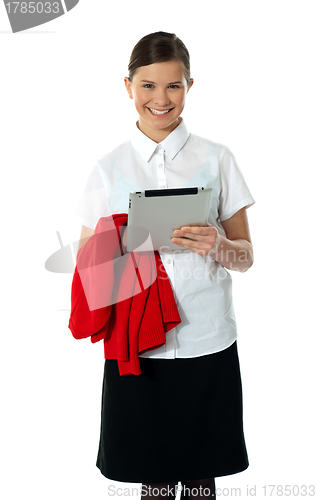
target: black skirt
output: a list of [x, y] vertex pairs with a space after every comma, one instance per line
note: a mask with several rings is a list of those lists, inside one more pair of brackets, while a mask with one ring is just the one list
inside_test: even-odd
[[242, 391], [240, 369], [236, 341], [230, 347], [217, 353], [191, 358], [161, 359], [139, 357], [142, 374], [138, 376], [132, 375], [120, 376], [116, 360], [106, 360], [104, 373], [101, 418], [101, 429], [97, 465], [103, 475], [112, 480], [135, 483], [158, 483], [210, 478], [238, 473], [246, 469], [249, 465], [244, 436], [243, 425]]

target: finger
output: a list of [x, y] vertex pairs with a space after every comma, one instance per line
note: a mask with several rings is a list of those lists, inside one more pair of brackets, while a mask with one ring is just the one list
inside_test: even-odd
[[211, 235], [210, 230], [212, 226], [207, 226], [209, 227], [203, 226], [185, 226], [181, 228], [181, 233], [184, 235], [188, 235], [186, 234], [192, 235], [196, 234], [201, 235]]
[[185, 245], [190, 242], [193, 242], [198, 241], [194, 238], [196, 237], [192, 234], [190, 238], [182, 235], [183, 237], [177, 235], [177, 237], [172, 238], [172, 240], [174, 243], [185, 244]]
[[199, 238], [200, 234], [193, 231], [189, 232], [190, 231], [186, 232], [181, 230], [174, 230], [173, 232], [176, 236], [185, 238], [190, 239], [195, 239]]
[[189, 249], [198, 252], [196, 251], [201, 251], [206, 252], [210, 250], [208, 244], [206, 244], [197, 240], [190, 240], [182, 238], [172, 238], [172, 242]]
[[180, 239], [181, 237], [186, 238], [184, 237], [189, 238], [195, 238], [195, 236], [192, 232], [191, 234], [189, 233], [186, 234], [186, 233], [180, 230], [174, 230], [173, 232], [176, 237], [177, 235], [177, 239]]
[[186, 247], [189, 240], [184, 238], [176, 237], [178, 238], [172, 238], [171, 241], [179, 246], [182, 246]]

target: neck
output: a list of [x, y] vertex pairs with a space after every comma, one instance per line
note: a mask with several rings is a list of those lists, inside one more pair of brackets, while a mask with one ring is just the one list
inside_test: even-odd
[[143, 133], [152, 140], [157, 143], [159, 143], [163, 141], [181, 122], [181, 118], [179, 118], [168, 127], [164, 129], [155, 129], [151, 127], [140, 117], [139, 116], [139, 120], [137, 124], [140, 131]]

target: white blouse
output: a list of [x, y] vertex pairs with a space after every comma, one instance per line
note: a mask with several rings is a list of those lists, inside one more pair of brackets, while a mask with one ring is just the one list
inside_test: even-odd
[[[217, 228], [221, 235], [227, 236], [220, 222], [228, 219], [243, 207], [249, 207], [255, 203], [241, 171], [228, 147], [222, 145], [189, 133], [182, 118], [180, 123], [161, 143], [157, 144], [140, 131], [137, 124], [132, 138], [101, 158], [93, 167], [81, 198], [74, 214], [82, 225], [95, 229], [99, 218], [118, 213], [128, 213], [129, 192], [144, 189], [160, 189], [180, 187], [207, 186], [212, 187], [212, 197], [208, 222]], [[138, 356], [162, 359], [198, 357], [223, 350], [230, 346], [237, 338], [237, 328], [232, 297], [232, 278], [228, 271], [210, 256], [201, 256], [189, 250], [159, 250], [162, 262], [169, 278], [182, 322], [166, 334], [166, 345]]]

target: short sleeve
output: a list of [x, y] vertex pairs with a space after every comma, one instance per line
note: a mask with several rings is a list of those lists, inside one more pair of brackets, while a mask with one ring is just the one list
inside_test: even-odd
[[81, 224], [94, 230], [100, 217], [105, 217], [111, 215], [108, 192], [104, 176], [103, 175], [100, 164], [97, 162], [94, 166], [90, 174], [83, 192], [80, 198], [77, 206], [73, 213], [74, 216], [78, 219]]
[[255, 201], [247, 185], [241, 170], [238, 165], [234, 156], [228, 147], [223, 146], [219, 156], [220, 177], [221, 187], [219, 198], [219, 214], [220, 222], [230, 218], [239, 210], [244, 207], [248, 208], [253, 205]]

